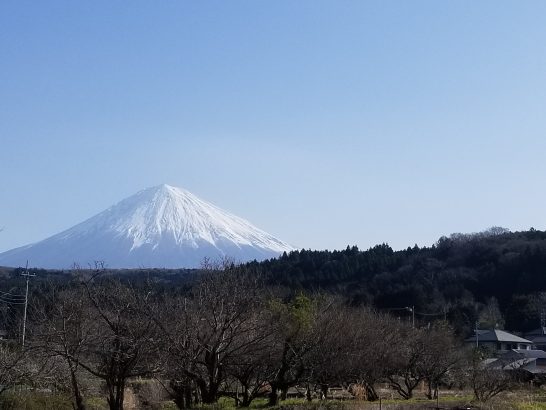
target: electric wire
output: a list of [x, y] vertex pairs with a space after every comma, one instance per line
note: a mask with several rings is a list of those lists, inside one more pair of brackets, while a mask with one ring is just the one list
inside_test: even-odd
[[12, 293], [0, 291], [0, 297], [13, 298], [20, 298], [24, 299], [25, 297], [25, 295], [12, 294]]
[[16, 299], [8, 298], [1, 296], [0, 295], [0, 300], [8, 302], [17, 303], [24, 303], [25, 301], [25, 299]]
[[446, 314], [446, 312], [431, 313], [427, 313], [415, 312], [417, 314], [423, 316], [441, 316]]
[[25, 298], [17, 298], [7, 297], [3, 295], [0, 295], [0, 302], [14, 304], [24, 304], [26, 300]]
[[9, 292], [0, 291], [0, 302], [13, 305], [20, 305], [25, 304], [27, 298], [23, 295], [14, 294]]
[[25, 303], [25, 301], [24, 300], [20, 301], [7, 300], [0, 297], [0, 302], [8, 304], [17, 305], [24, 305]]

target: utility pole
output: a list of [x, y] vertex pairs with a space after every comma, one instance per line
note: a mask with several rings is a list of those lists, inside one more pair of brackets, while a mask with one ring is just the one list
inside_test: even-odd
[[479, 348], [479, 336], [478, 329], [479, 331], [478, 326], [478, 321], [475, 321], [475, 328], [476, 344], [476, 348]]
[[415, 328], [415, 312], [414, 305], [410, 307], [406, 307], [404, 308], [412, 313], [412, 327]]
[[37, 275], [33, 274], [29, 274], [28, 269], [28, 259], [27, 261], [25, 271], [26, 272], [21, 275], [26, 277], [26, 290], [25, 297], [24, 312], [23, 323], [22, 344], [23, 349], [25, 345], [26, 325], [27, 313], [28, 299], [29, 281], [30, 277], [33, 277]]

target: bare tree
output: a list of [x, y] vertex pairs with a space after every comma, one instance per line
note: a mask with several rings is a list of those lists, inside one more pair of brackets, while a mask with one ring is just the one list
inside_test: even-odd
[[94, 327], [89, 321], [90, 305], [82, 286], [69, 286], [65, 289], [50, 283], [48, 294], [42, 296], [38, 302], [33, 303], [33, 317], [34, 339], [31, 345], [38, 349], [45, 356], [63, 359], [64, 365], [57, 368], [66, 370], [69, 381], [74, 402], [73, 407], [79, 410], [85, 409], [82, 386], [80, 379], [80, 363], [82, 352], [91, 337], [90, 331]]
[[111, 410], [123, 410], [124, 395], [127, 382], [129, 378], [152, 376], [160, 370], [159, 359], [160, 335], [155, 320], [150, 316], [147, 301], [148, 293], [136, 290], [117, 281], [108, 281], [102, 284], [92, 283], [86, 283], [86, 290], [91, 306], [90, 313], [90, 327], [86, 342], [82, 347], [80, 355], [77, 359], [77, 363], [91, 374], [105, 382], [108, 394], [107, 401]]
[[410, 399], [413, 395], [413, 391], [421, 381], [427, 381], [429, 388], [427, 395], [430, 399], [436, 397], [438, 386], [447, 375], [461, 359], [450, 328], [440, 325], [430, 328], [415, 328], [409, 325], [392, 321], [390, 327], [393, 336], [390, 342], [390, 353], [385, 361], [386, 378], [393, 389], [404, 399]]
[[424, 376], [419, 367], [427, 349], [426, 339], [423, 334], [424, 330], [414, 328], [406, 324], [400, 324], [392, 328], [394, 336], [391, 346], [391, 353], [385, 362], [387, 371], [387, 378], [391, 387], [404, 399], [409, 399], [413, 397], [413, 391], [424, 378]]
[[398, 322], [388, 315], [380, 314], [369, 309], [363, 308], [352, 312], [351, 325], [353, 327], [349, 354], [354, 359], [348, 361], [349, 370], [348, 381], [364, 386], [365, 398], [370, 401], [379, 400], [379, 395], [376, 389], [376, 384], [388, 376], [388, 364], [392, 357], [394, 348], [400, 340], [400, 336], [397, 330]]
[[[255, 323], [249, 327], [248, 331], [239, 335], [236, 343], [241, 347], [240, 351], [226, 363], [226, 372], [228, 375], [228, 380], [234, 380], [234, 386], [228, 386], [232, 392], [235, 388], [235, 399], [238, 406], [245, 407], [249, 407], [251, 403], [257, 396], [263, 392], [275, 369], [271, 347], [275, 342], [274, 328], [270, 324], [270, 313], [262, 305], [254, 313], [252, 320]], [[239, 387], [242, 393], [239, 396]]]
[[31, 348], [23, 349], [19, 346], [8, 342], [0, 344], [0, 398], [7, 391], [23, 385], [32, 388], [42, 388], [50, 385], [54, 377], [54, 364], [50, 361], [42, 357], [38, 352]]
[[500, 393], [509, 389], [513, 383], [513, 379], [510, 373], [503, 368], [508, 364], [504, 360], [499, 359], [489, 365], [480, 351], [474, 350], [470, 352], [469, 365], [469, 374], [468, 374], [470, 385], [474, 393], [476, 399], [483, 402], [487, 401]]
[[[329, 386], [340, 384], [348, 379], [349, 375], [350, 351], [353, 339], [353, 328], [351, 324], [352, 310], [344, 306], [338, 301], [332, 301], [330, 308], [319, 317], [316, 325], [317, 331], [320, 335], [317, 340], [317, 345], [310, 351], [306, 360], [307, 374], [308, 383], [312, 383], [319, 388], [321, 398], [327, 398], [328, 394]], [[308, 391], [308, 400], [311, 398]]]
[[4, 344], [0, 344], [0, 396], [7, 390], [27, 380], [28, 373], [26, 368], [25, 357], [25, 352], [21, 351], [18, 347], [11, 346]]
[[445, 323], [440, 323], [424, 332], [420, 332], [419, 336], [425, 339], [426, 348], [423, 352], [417, 365], [418, 371], [429, 386], [426, 395], [428, 399], [435, 399], [438, 394], [438, 389], [440, 384], [445, 381], [449, 374], [463, 361], [463, 357], [460, 346], [457, 345], [454, 339], [453, 332]]
[[[170, 395], [178, 408], [187, 408], [191, 407], [194, 400], [194, 394], [195, 386], [188, 370], [192, 368], [194, 358], [193, 353], [189, 350], [191, 345], [190, 340], [192, 325], [191, 316], [188, 312], [188, 297], [182, 297], [178, 296], [161, 301], [153, 311], [154, 318], [160, 329], [164, 342], [161, 347], [162, 352], [167, 356], [164, 367], [161, 373], [157, 376], [159, 381]], [[168, 379], [168, 384], [164, 383], [163, 378]]]
[[[205, 403], [212, 403], [216, 402], [228, 377], [227, 369], [239, 363], [242, 358], [251, 354], [255, 344], [265, 337], [260, 330], [262, 324], [258, 318], [262, 308], [262, 296], [257, 275], [246, 271], [245, 267], [236, 265], [227, 260], [219, 263], [204, 263], [202, 276], [187, 298], [180, 299], [175, 305], [171, 305], [170, 318], [164, 318], [162, 326], [168, 343], [170, 380], [177, 380], [177, 383], [170, 382], [172, 394], [178, 406], [188, 405], [188, 391], [193, 385], [198, 388], [200, 399]], [[173, 314], [178, 318], [176, 322], [172, 320]], [[172, 386], [180, 386], [178, 390]]]

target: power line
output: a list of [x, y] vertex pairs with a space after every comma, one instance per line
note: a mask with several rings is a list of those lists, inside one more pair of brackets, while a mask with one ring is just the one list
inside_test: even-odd
[[14, 294], [7, 292], [0, 291], [0, 297], [16, 298], [20, 298], [24, 299], [25, 297], [24, 295], [20, 295]]
[[25, 301], [23, 300], [14, 300], [6, 299], [1, 296], [0, 297], [0, 302], [2, 302], [8, 304], [17, 305], [21, 305], [25, 304]]
[[441, 316], [445, 314], [445, 312], [433, 313], [428, 313], [414, 312], [417, 314], [423, 316]]
[[16, 304], [20, 303], [24, 303], [25, 299], [24, 297], [13, 296], [11, 295], [0, 294], [0, 301], [4, 302], [5, 303], [12, 303]]
[[412, 315], [412, 319], [413, 325], [415, 322], [415, 315], [424, 316], [444, 316], [444, 319], [448, 318], [447, 317], [447, 310], [446, 308], [443, 312], [433, 313], [429, 313], [419, 312], [415, 311], [415, 307], [413, 306], [408, 306], [404, 307], [388, 308], [384, 308], [381, 310], [394, 311], [406, 311], [411, 313]]
[[17, 303], [24, 303], [25, 299], [23, 298], [16, 298], [8, 297], [1, 295], [0, 294], [0, 299], [3, 299], [1, 300]]

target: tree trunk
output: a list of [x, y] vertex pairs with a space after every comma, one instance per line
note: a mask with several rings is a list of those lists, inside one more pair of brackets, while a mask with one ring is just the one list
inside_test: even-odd
[[432, 400], [433, 398], [433, 392], [432, 385], [431, 381], [427, 380], [427, 393], [426, 391], [425, 396], [428, 398], [426, 399]]
[[70, 366], [71, 381], [73, 389], [75, 403], [74, 404], [74, 408], [77, 410], [85, 410], [85, 407], [82, 395], [80, 390], [78, 381], [74, 370]]
[[188, 406], [187, 401], [187, 388], [179, 383], [175, 381], [170, 381], [170, 387], [172, 391], [172, 395], [173, 401], [178, 409], [184, 409]]
[[249, 407], [252, 401], [251, 394], [250, 396], [248, 386], [243, 386], [242, 399], [242, 400], [240, 404], [241, 407]]
[[208, 387], [210, 388], [201, 389], [201, 399], [204, 404], [213, 404], [217, 402], [217, 388], [214, 384]]
[[173, 401], [178, 409], [185, 409], [185, 398], [175, 393], [173, 399]]
[[107, 401], [110, 410], [117, 410], [116, 405], [116, 398], [114, 392], [114, 386], [110, 383], [107, 380], [108, 396]]
[[326, 400], [328, 398], [328, 394], [329, 386], [326, 384], [322, 384], [321, 387], [321, 400]]
[[417, 379], [414, 380], [407, 377], [406, 376], [405, 382], [407, 397], [407, 399], [411, 399], [413, 396], [413, 391], [418, 385], [420, 381], [421, 380]]
[[377, 393], [373, 384], [365, 383], [366, 395], [368, 401], [376, 401], [379, 399], [379, 395]]
[[412, 396], [412, 389], [404, 389], [404, 387], [394, 379], [390, 377], [389, 378], [389, 383], [392, 389], [394, 389], [403, 399], [407, 400], [411, 398]]
[[286, 400], [288, 392], [288, 386], [284, 386], [281, 388], [281, 392], [280, 399], [282, 400]]
[[269, 400], [268, 405], [271, 406], [276, 406], [278, 403], [278, 393], [277, 386], [273, 385], [271, 387], [271, 391], [269, 395]]
[[124, 386], [120, 386], [120, 389], [118, 397], [118, 405], [119, 410], [123, 410], [124, 396]]
[[110, 410], [123, 410], [124, 396], [125, 380], [119, 380], [113, 385], [108, 385], [109, 396], [107, 400]]
[[217, 392], [214, 383], [207, 383], [205, 380], [199, 379], [197, 383], [199, 389], [200, 397], [200, 401], [205, 404], [212, 404], [216, 402], [217, 398]]
[[187, 385], [189, 386], [186, 386], [184, 391], [186, 404], [187, 407], [190, 408], [192, 407], [192, 389], [191, 385]]
[[194, 396], [193, 403], [195, 403], [197, 405], [201, 403], [200, 390], [196, 388], [194, 389], [193, 390], [193, 398]]

